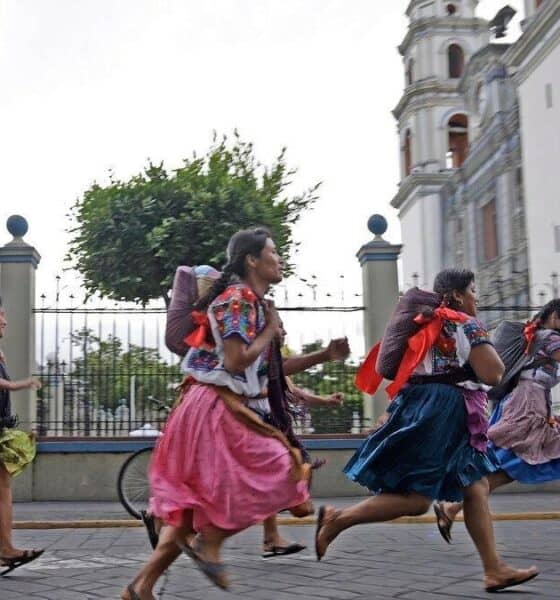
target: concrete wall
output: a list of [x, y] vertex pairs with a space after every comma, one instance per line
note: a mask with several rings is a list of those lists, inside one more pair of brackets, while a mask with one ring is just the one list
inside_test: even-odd
[[[14, 481], [14, 500], [19, 501], [118, 501], [117, 490], [117, 476], [120, 468], [131, 452], [114, 451], [66, 452], [65, 451], [40, 451], [36, 460], [30, 468]], [[315, 497], [335, 497], [368, 495], [368, 491], [360, 485], [350, 482], [342, 472], [344, 466], [353, 453], [356, 446], [361, 442], [358, 438], [349, 440], [315, 440], [311, 443], [313, 456], [327, 459], [327, 464], [322, 468], [314, 472], [312, 490]], [[524, 486], [516, 484], [502, 488], [503, 492], [560, 491], [560, 482], [539, 486]]]

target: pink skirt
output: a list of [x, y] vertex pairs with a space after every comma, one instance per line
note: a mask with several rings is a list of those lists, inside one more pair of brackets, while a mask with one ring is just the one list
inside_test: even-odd
[[150, 467], [151, 511], [170, 525], [178, 526], [182, 523], [183, 511], [191, 508], [194, 512], [194, 528], [199, 531], [209, 524], [225, 530], [241, 530], [259, 522], [281, 510], [299, 505], [309, 499], [308, 482], [304, 480], [295, 481], [292, 476], [292, 461], [289, 451], [279, 440], [258, 434], [237, 420], [213, 388], [205, 385], [194, 385], [188, 388], [181, 402], [171, 415], [162, 438], [158, 441]]

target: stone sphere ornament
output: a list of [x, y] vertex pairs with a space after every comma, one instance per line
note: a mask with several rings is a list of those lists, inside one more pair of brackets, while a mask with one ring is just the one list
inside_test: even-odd
[[369, 231], [377, 237], [381, 237], [387, 230], [388, 226], [387, 220], [382, 215], [378, 214], [373, 214], [368, 220], [367, 224]]
[[15, 238], [21, 238], [27, 234], [28, 228], [28, 222], [23, 216], [19, 215], [11, 215], [7, 220], [6, 226], [9, 233]]

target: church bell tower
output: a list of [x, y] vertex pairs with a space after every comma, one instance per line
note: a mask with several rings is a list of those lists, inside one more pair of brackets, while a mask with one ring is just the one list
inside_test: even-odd
[[469, 58], [489, 42], [488, 22], [475, 16], [478, 0], [411, 0], [406, 11], [409, 22], [408, 31], [398, 50], [402, 56], [405, 77], [403, 94], [393, 113], [397, 121], [400, 144], [400, 178], [399, 189], [391, 204], [399, 210], [403, 243], [403, 272], [405, 289], [416, 284], [429, 287], [443, 263], [442, 214], [440, 191], [461, 166], [468, 153], [468, 134], [469, 116], [458, 88]]

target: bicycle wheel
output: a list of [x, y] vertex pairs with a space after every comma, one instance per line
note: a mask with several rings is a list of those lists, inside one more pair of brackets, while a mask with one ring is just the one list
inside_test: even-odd
[[137, 451], [127, 458], [120, 469], [117, 482], [117, 489], [120, 502], [128, 513], [137, 519], [141, 518], [140, 511], [148, 509], [149, 493], [148, 468], [153, 449], [151, 446]]

